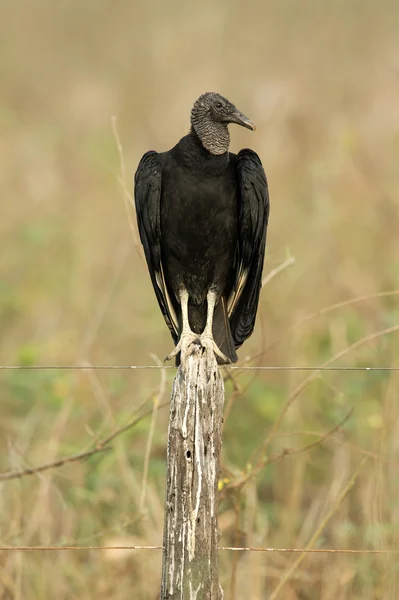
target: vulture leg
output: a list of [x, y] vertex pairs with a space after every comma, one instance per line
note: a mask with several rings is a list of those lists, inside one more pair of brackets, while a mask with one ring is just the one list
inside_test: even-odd
[[204, 348], [212, 350], [215, 354], [217, 356], [226, 364], [231, 362], [221, 351], [215, 342], [213, 338], [213, 323], [214, 311], [216, 303], [217, 296], [215, 292], [210, 290], [207, 295], [207, 316], [206, 325], [204, 330], [200, 337], [201, 344]]
[[179, 294], [179, 298], [182, 314], [182, 328], [179, 341], [174, 350], [167, 356], [165, 360], [170, 360], [176, 356], [180, 351], [181, 355], [181, 362], [183, 362], [187, 353], [188, 346], [200, 337], [192, 331], [190, 325], [188, 315], [188, 305], [189, 295], [186, 289], [183, 288]]

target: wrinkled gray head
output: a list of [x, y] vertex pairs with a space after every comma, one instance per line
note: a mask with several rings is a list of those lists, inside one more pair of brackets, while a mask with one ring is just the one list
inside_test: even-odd
[[213, 92], [209, 92], [200, 96], [194, 104], [191, 113], [191, 124], [193, 129], [198, 136], [204, 146], [211, 154], [218, 155], [228, 152], [230, 140], [228, 128], [228, 123], [234, 123], [255, 131], [255, 125], [230, 102], [222, 96]]

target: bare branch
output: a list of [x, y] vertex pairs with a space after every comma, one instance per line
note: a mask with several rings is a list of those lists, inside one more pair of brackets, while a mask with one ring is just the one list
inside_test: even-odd
[[[287, 335], [306, 324], [306, 323], [331, 312], [345, 308], [361, 302], [395, 296], [399, 296], [399, 289], [382, 292], [360, 296], [336, 303], [310, 314], [286, 329], [280, 337], [268, 345], [265, 352], [268, 352], [282, 341]], [[261, 357], [263, 353], [259, 353], [254, 359]]]
[[290, 256], [278, 266], [270, 271], [262, 280], [262, 287], [263, 287], [269, 283], [272, 279], [282, 271], [295, 263], [295, 258], [291, 256]]
[[[338, 496], [331, 508], [322, 520], [306, 546], [306, 550], [310, 549], [315, 543], [333, 516], [340, 507], [343, 501], [355, 483], [364, 467], [368, 461], [368, 459], [364, 458], [344, 488]], [[276, 600], [279, 596], [279, 594], [284, 586], [297, 570], [305, 557], [305, 552], [301, 553], [288, 570], [280, 579], [278, 584], [269, 597], [269, 600]]]
[[[165, 393], [166, 385], [166, 372], [164, 368], [161, 371], [161, 379], [158, 392], [153, 401], [152, 416], [148, 435], [146, 449], [144, 458], [143, 477], [141, 494], [139, 506], [139, 512], [142, 513], [145, 505], [149, 466], [150, 456], [153, 439], [155, 428], [156, 420], [160, 403]], [[162, 363], [158, 357], [152, 354], [152, 357], [158, 365], [162, 366]]]
[[238, 489], [244, 487], [246, 483], [258, 474], [262, 470], [271, 463], [278, 462], [289, 455], [305, 452], [319, 445], [338, 431], [343, 427], [353, 414], [353, 407], [344, 418], [330, 430], [325, 433], [316, 440], [299, 448], [285, 448], [280, 452], [268, 458], [262, 460], [246, 475], [239, 479], [226, 485], [226, 490]]
[[[34, 475], [50, 469], [57, 468], [69, 463], [85, 460], [98, 453], [109, 451], [112, 449], [109, 445], [115, 438], [132, 428], [148, 416], [152, 414], [153, 409], [151, 409], [134, 418], [125, 425], [116, 429], [113, 432], [103, 439], [96, 443], [95, 447], [89, 450], [79, 452], [79, 453], [64, 457], [51, 462], [43, 464], [33, 468], [29, 468], [22, 471], [0, 473], [0, 481], [15, 479], [30, 475]], [[158, 406], [158, 408], [164, 407], [170, 403], [166, 402]]]
[[124, 240], [120, 243], [115, 252], [116, 258], [114, 262], [114, 273], [110, 283], [103, 296], [97, 303], [94, 311], [86, 330], [81, 347], [80, 354], [85, 358], [88, 354], [96, 338], [104, 319], [114, 293], [121, 276], [131, 250], [131, 239]]
[[144, 262], [143, 250], [139, 241], [137, 230], [132, 215], [135, 211], [135, 205], [133, 197], [127, 187], [126, 180], [126, 173], [123, 149], [117, 126], [117, 120], [115, 114], [112, 117], [112, 127], [120, 161], [120, 174], [117, 178], [118, 182], [122, 189], [126, 212], [127, 214], [129, 226], [131, 230], [135, 247], [141, 260]]
[[[297, 386], [288, 399], [274, 423], [272, 428], [263, 445], [263, 448], [266, 448], [276, 434], [286, 414], [291, 406], [310, 382], [314, 381], [320, 374], [320, 368], [317, 368], [312, 372]], [[391, 327], [378, 331], [363, 337], [334, 355], [321, 365], [322, 369], [329, 366], [352, 351], [369, 342], [389, 334], [399, 332], [399, 324]]]

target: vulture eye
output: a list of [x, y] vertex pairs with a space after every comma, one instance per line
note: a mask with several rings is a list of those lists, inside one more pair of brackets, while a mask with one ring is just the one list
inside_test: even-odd
[[222, 102], [218, 101], [215, 105], [217, 109], [221, 109], [223, 105]]

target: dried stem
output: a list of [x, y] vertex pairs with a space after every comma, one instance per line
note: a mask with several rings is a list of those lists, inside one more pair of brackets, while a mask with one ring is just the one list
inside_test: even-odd
[[305, 452], [319, 445], [338, 431], [343, 427], [353, 414], [353, 409], [351, 409], [345, 417], [329, 431], [325, 433], [316, 440], [299, 448], [285, 448], [280, 452], [272, 456], [262, 460], [247, 474], [241, 478], [227, 485], [226, 487], [228, 490], [242, 488], [247, 482], [258, 474], [262, 470], [271, 463], [278, 462], [286, 456]]
[[302, 554], [297, 558], [289, 569], [281, 578], [278, 584], [270, 596], [268, 600], [276, 600], [279, 596], [279, 594], [285, 585], [300, 566], [306, 555], [305, 551], [310, 549], [315, 543], [329, 522], [341, 505], [343, 501], [355, 483], [365, 465], [369, 461], [365, 457], [361, 462], [359, 466], [335, 501], [331, 508], [321, 522], [311, 537]]
[[266, 285], [277, 275], [288, 267], [294, 264], [295, 262], [295, 258], [290, 256], [288, 258], [279, 265], [270, 271], [262, 280], [262, 288]]
[[[109, 451], [112, 449], [109, 445], [114, 439], [132, 428], [148, 416], [152, 414], [153, 408], [136, 417], [123, 426], [115, 430], [108, 436], [96, 443], [94, 448], [61, 458], [54, 461], [21, 471], [0, 473], [0, 481], [15, 479], [24, 477], [30, 475], [34, 475], [50, 469], [57, 468], [69, 463], [85, 460], [98, 453]], [[158, 407], [167, 406], [168, 402], [166, 402]]]
[[123, 149], [117, 126], [117, 120], [115, 114], [112, 117], [112, 127], [120, 161], [120, 174], [117, 178], [118, 182], [122, 189], [126, 212], [127, 214], [129, 226], [131, 230], [135, 247], [141, 260], [145, 263], [142, 247], [139, 240], [137, 229], [132, 216], [132, 211], [135, 212], [135, 205], [133, 197], [127, 187], [126, 180], [126, 173]]
[[[147, 441], [144, 461], [142, 486], [139, 507], [139, 513], [143, 512], [146, 499], [146, 494], [148, 478], [149, 463], [156, 421], [160, 403], [165, 393], [166, 385], [166, 372], [163, 367], [161, 370], [161, 379], [158, 392], [153, 399], [153, 404], [151, 421]], [[156, 355], [152, 355], [156, 363], [162, 366], [162, 363]]]

